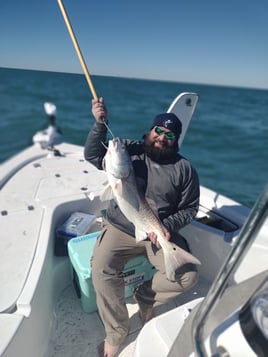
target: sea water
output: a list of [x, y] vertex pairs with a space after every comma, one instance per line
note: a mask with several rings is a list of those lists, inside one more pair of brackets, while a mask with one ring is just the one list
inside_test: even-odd
[[[268, 90], [253, 89], [182, 83], [100, 76], [91, 76], [98, 96], [103, 96], [109, 112], [109, 123], [115, 135], [125, 138], [139, 139], [148, 131], [155, 115], [166, 111], [175, 97], [182, 92], [196, 92], [199, 96], [199, 102], [181, 149], [181, 153], [190, 160], [198, 171], [201, 185], [205, 186], [251, 207], [263, 189], [268, 179]], [[81, 74], [73, 74], [0, 68], [0, 163], [32, 144], [32, 137], [38, 131], [47, 127], [47, 120], [43, 106], [44, 102], [53, 102], [57, 107], [57, 125], [61, 128], [66, 142], [84, 145], [88, 132], [94, 121], [91, 111], [91, 96], [85, 77]]]

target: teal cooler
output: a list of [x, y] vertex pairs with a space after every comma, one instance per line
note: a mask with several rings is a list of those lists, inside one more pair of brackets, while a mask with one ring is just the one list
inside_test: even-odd
[[[89, 313], [97, 311], [96, 298], [95, 292], [92, 284], [91, 273], [91, 260], [95, 243], [100, 232], [96, 232], [71, 239], [68, 243], [68, 252], [71, 263], [71, 271], [72, 279], [77, 295], [81, 300], [81, 304], [83, 311]], [[150, 280], [156, 271], [156, 270], [144, 256], [139, 256], [130, 260], [126, 265], [122, 273], [122, 277], [124, 278], [125, 286], [125, 297], [130, 297], [133, 293], [135, 287], [141, 284], [145, 281]]]

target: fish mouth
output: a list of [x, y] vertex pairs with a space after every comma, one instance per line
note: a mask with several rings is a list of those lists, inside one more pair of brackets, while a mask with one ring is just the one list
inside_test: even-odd
[[118, 137], [115, 138], [111, 140], [111, 141], [113, 145], [113, 148], [117, 151], [121, 150], [120, 149], [120, 148], [124, 149], [126, 148], [124, 144], [123, 143], [122, 139], [121, 139]]
[[[130, 175], [132, 170], [127, 158], [129, 158], [125, 156], [125, 152], [127, 151], [126, 146], [123, 142], [121, 138], [117, 137], [110, 140], [109, 143], [107, 151], [111, 153], [111, 156], [108, 155], [109, 159], [109, 168], [108, 168], [106, 160], [106, 156], [105, 155], [102, 161], [102, 167], [105, 172], [109, 171], [109, 175], [110, 174], [116, 179], [126, 180]], [[122, 163], [121, 160], [117, 158], [117, 155], [122, 158]], [[110, 158], [114, 155], [115, 161]], [[124, 160], [125, 158], [126, 162]]]

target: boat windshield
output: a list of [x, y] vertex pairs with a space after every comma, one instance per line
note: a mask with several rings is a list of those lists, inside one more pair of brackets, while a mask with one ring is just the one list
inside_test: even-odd
[[[264, 190], [257, 200], [248, 217], [236, 241], [232, 250], [226, 260], [217, 277], [214, 281], [206, 297], [202, 302], [194, 318], [192, 326], [192, 334], [195, 356], [205, 356], [220, 355], [220, 349], [224, 344], [219, 344], [219, 340], [226, 330], [226, 326], [231, 326], [236, 321], [240, 319], [237, 317], [242, 307], [246, 305], [261, 284], [267, 284], [268, 268], [268, 183]], [[225, 338], [225, 344], [228, 343], [228, 338]]]

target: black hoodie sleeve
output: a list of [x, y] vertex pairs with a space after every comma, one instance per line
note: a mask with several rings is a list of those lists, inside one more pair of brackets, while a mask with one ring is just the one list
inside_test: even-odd
[[99, 169], [102, 170], [102, 162], [104, 155], [105, 157], [106, 149], [102, 144], [103, 142], [107, 146], [106, 140], [107, 130], [106, 126], [102, 124], [95, 122], [95, 123], [89, 133], [86, 141], [84, 151], [84, 155], [85, 159]]

